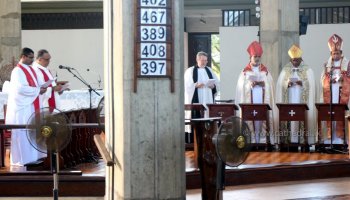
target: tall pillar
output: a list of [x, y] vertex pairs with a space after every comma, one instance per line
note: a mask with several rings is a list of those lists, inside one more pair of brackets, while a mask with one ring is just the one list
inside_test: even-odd
[[0, 3], [0, 88], [2, 88], [3, 82], [10, 79], [10, 75], [16, 61], [18, 61], [21, 45], [21, 0], [1, 0]]
[[260, 0], [261, 11], [260, 32], [260, 41], [262, 45], [264, 52], [262, 60], [265, 65], [269, 68], [275, 81], [277, 80], [280, 70], [283, 66], [289, 62], [288, 51], [292, 44], [299, 44], [299, 0]]
[[172, 23], [173, 27], [174, 62], [173, 69], [175, 91], [172, 93], [170, 89], [170, 80], [166, 78], [137, 78], [137, 92], [134, 92], [134, 39], [135, 31], [134, 27], [135, 19], [135, 0], [104, 0], [104, 66], [105, 86], [106, 146], [117, 163], [114, 167], [106, 169], [106, 199], [185, 199], [185, 179], [184, 116], [183, 49], [183, 0], [169, 1], [173, 3], [174, 10]]

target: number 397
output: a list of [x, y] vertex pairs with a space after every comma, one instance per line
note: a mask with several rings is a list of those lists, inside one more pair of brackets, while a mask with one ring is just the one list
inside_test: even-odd
[[141, 60], [141, 75], [166, 75], [166, 61], [156, 60], [150, 61], [152, 60]]

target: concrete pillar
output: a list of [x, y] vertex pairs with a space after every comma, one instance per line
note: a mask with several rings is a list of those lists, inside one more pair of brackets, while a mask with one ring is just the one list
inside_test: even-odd
[[14, 65], [18, 61], [21, 45], [21, 0], [1, 0], [0, 3], [0, 89], [4, 81], [10, 79], [10, 75]]
[[262, 45], [264, 52], [262, 60], [265, 65], [269, 68], [275, 81], [277, 80], [280, 70], [285, 64], [289, 62], [289, 57], [287, 53], [292, 44], [299, 44], [299, 0], [260, 0], [261, 11], [260, 32], [260, 41]]
[[106, 128], [106, 146], [118, 164], [106, 170], [106, 199], [185, 199], [185, 172], [184, 139], [183, 76], [183, 20], [183, 0], [169, 1], [173, 2], [174, 12], [173, 24], [174, 28], [173, 34], [174, 42], [174, 65], [175, 91], [171, 94], [169, 78], [156, 78], [138, 79], [137, 93], [133, 92], [134, 70], [134, 45], [135, 1], [125, 0], [104, 0], [104, 46], [105, 64], [104, 68], [105, 82]]

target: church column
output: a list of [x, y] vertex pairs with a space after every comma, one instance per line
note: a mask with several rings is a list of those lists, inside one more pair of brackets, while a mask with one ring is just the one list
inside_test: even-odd
[[262, 45], [264, 51], [263, 58], [263, 63], [268, 66], [273, 76], [274, 80], [277, 80], [280, 70], [283, 66], [289, 62], [288, 51], [292, 44], [299, 44], [299, 0], [260, 0], [261, 11], [260, 32], [260, 41]]
[[13, 68], [14, 60], [18, 60], [19, 55], [21, 46], [21, 0], [1, 0], [0, 3], [0, 88], [2, 88], [3, 81], [10, 79], [10, 75]]
[[170, 1], [174, 8], [172, 23], [173, 27], [174, 62], [173, 66], [174, 92], [170, 91], [170, 80], [166, 78], [137, 78], [137, 92], [134, 92], [134, 49], [135, 31], [134, 27], [135, 21], [135, 0], [104, 0], [104, 63], [106, 119], [106, 145], [111, 154], [118, 163], [113, 167], [106, 169], [106, 199], [185, 199], [185, 179], [184, 110], [183, 101], [184, 97], [183, 68], [183, 0]]

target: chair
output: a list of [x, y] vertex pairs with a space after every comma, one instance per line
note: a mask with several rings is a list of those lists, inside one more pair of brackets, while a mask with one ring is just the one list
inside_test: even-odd
[[[1, 166], [4, 167], [5, 167], [5, 163], [6, 149], [9, 149], [10, 151], [11, 141], [11, 131], [6, 129], [4, 129], [2, 133], [0, 139], [1, 145]], [[5, 104], [3, 105], [4, 115], [4, 119], [2, 119], [0, 120], [0, 124], [5, 124], [6, 112], [7, 105]]]

